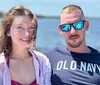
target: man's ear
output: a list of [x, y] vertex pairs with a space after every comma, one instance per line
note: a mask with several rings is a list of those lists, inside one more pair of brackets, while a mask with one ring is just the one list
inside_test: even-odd
[[60, 25], [58, 25], [58, 28], [60, 32], [61, 35], [62, 33], [62, 31]]
[[87, 20], [85, 20], [85, 30], [87, 31], [89, 28], [89, 21]]

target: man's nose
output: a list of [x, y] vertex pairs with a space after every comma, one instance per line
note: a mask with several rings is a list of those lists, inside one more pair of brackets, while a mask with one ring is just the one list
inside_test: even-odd
[[70, 33], [73, 34], [77, 33], [76, 32], [75, 28], [72, 26], [71, 27]]

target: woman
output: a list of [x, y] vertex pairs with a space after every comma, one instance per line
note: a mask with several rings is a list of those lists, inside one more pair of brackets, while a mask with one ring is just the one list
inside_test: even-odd
[[[29, 9], [22, 5], [17, 5], [19, 6], [12, 7], [12, 9], [7, 12], [4, 16], [2, 20], [2, 22], [0, 28], [0, 60], [1, 58], [0, 63], [0, 85], [51, 85], [50, 81], [51, 73], [51, 69], [49, 61], [46, 56], [32, 49], [35, 48], [35, 44], [36, 38], [37, 28], [38, 24], [37, 23], [37, 19], [36, 17]], [[5, 61], [2, 60], [4, 60], [3, 58], [5, 57]]]

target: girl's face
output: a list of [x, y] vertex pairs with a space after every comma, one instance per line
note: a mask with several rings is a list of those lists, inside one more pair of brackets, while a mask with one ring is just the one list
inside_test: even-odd
[[32, 18], [31, 20], [28, 16], [17, 16], [12, 23], [10, 30], [7, 35], [11, 37], [12, 41], [12, 47], [17, 48], [25, 48], [23, 49], [28, 48], [29, 48], [32, 38], [33, 34], [33, 32], [35, 29], [34, 23], [32, 22]]

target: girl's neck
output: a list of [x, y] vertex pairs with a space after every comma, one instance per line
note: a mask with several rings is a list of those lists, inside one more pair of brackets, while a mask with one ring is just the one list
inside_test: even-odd
[[17, 51], [13, 49], [10, 55], [11, 58], [16, 59], [23, 59], [29, 57], [30, 57], [29, 52], [28, 50], [17, 50]]

